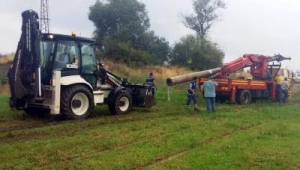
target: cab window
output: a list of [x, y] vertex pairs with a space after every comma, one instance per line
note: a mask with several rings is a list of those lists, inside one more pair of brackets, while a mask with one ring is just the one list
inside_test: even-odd
[[78, 47], [76, 43], [72, 41], [59, 41], [57, 45], [57, 50], [55, 60], [54, 68], [65, 68], [66, 66], [66, 64], [70, 64], [75, 63], [78, 61], [79, 57], [79, 52]]
[[95, 71], [97, 67], [96, 66], [96, 60], [93, 48], [90, 44], [83, 44], [81, 48], [82, 58], [82, 72], [84, 73], [93, 74]]

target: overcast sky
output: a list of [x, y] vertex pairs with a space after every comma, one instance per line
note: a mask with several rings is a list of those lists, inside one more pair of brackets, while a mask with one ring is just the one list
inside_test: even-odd
[[[247, 53], [261, 54], [269, 56], [279, 53], [287, 57], [291, 57], [292, 61], [285, 61], [281, 64], [295, 70], [300, 70], [300, 0], [224, 0], [228, 8], [221, 11], [221, 20], [214, 25], [209, 34], [212, 41], [218, 43], [220, 47], [225, 53], [225, 62], [228, 62]], [[192, 0], [137, 0], [145, 4], [150, 18], [151, 28], [159, 37], [164, 37], [169, 41], [171, 45], [178, 41], [182, 37], [193, 32], [183, 26], [178, 17], [180, 13], [193, 13]], [[49, 0], [50, 24], [50, 31], [55, 33], [70, 34], [74, 29], [80, 36], [91, 37], [95, 28], [92, 22], [88, 20], [89, 7], [94, 4], [96, 0]], [[32, 9], [40, 13], [40, 0], [1, 0], [0, 13], [0, 54], [15, 52], [21, 32], [21, 13], [25, 10]]]

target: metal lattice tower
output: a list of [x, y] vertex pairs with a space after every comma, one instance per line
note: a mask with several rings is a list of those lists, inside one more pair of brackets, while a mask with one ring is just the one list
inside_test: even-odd
[[40, 29], [42, 32], [43, 33], [49, 33], [49, 17], [48, 8], [49, 10], [48, 0], [41, 0], [41, 3], [40, 8], [41, 6], [40, 13]]

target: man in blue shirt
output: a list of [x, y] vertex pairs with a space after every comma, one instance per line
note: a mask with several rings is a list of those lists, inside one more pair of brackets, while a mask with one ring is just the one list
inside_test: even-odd
[[214, 113], [216, 110], [215, 100], [216, 94], [215, 89], [217, 85], [218, 87], [218, 83], [213, 81], [212, 77], [209, 77], [207, 81], [205, 82], [201, 88], [201, 90], [204, 94], [204, 97], [206, 101], [206, 109], [207, 113], [210, 113], [211, 108]]
[[191, 100], [193, 100], [194, 105], [194, 109], [195, 111], [198, 110], [197, 105], [196, 87], [196, 82], [197, 78], [195, 76], [192, 81], [190, 81], [188, 85], [187, 96], [186, 104], [186, 108], [188, 108], [189, 105]]

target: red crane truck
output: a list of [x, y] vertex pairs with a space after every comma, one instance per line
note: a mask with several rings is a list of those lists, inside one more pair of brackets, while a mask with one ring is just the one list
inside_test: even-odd
[[[266, 56], [258, 54], [244, 54], [244, 55], [231, 62], [225, 64], [221, 67], [212, 69], [179, 76], [173, 77], [167, 79], [167, 83], [169, 86], [181, 83], [190, 81], [194, 77], [198, 77], [198, 84], [199, 90], [208, 77], [213, 77], [215, 81], [219, 84], [216, 90], [216, 100], [233, 102], [237, 102], [240, 104], [247, 104], [256, 99], [279, 99], [281, 93], [280, 89], [280, 85], [284, 79], [284, 78], [288, 78], [289, 82], [291, 82], [292, 72], [285, 68], [282, 68], [280, 61], [286, 60], [290, 60], [291, 58], [284, 57], [280, 54], [272, 56]], [[240, 77], [233, 78], [229, 75], [245, 68], [250, 68], [249, 72], [252, 78]], [[290, 90], [288, 94], [291, 94]]]

